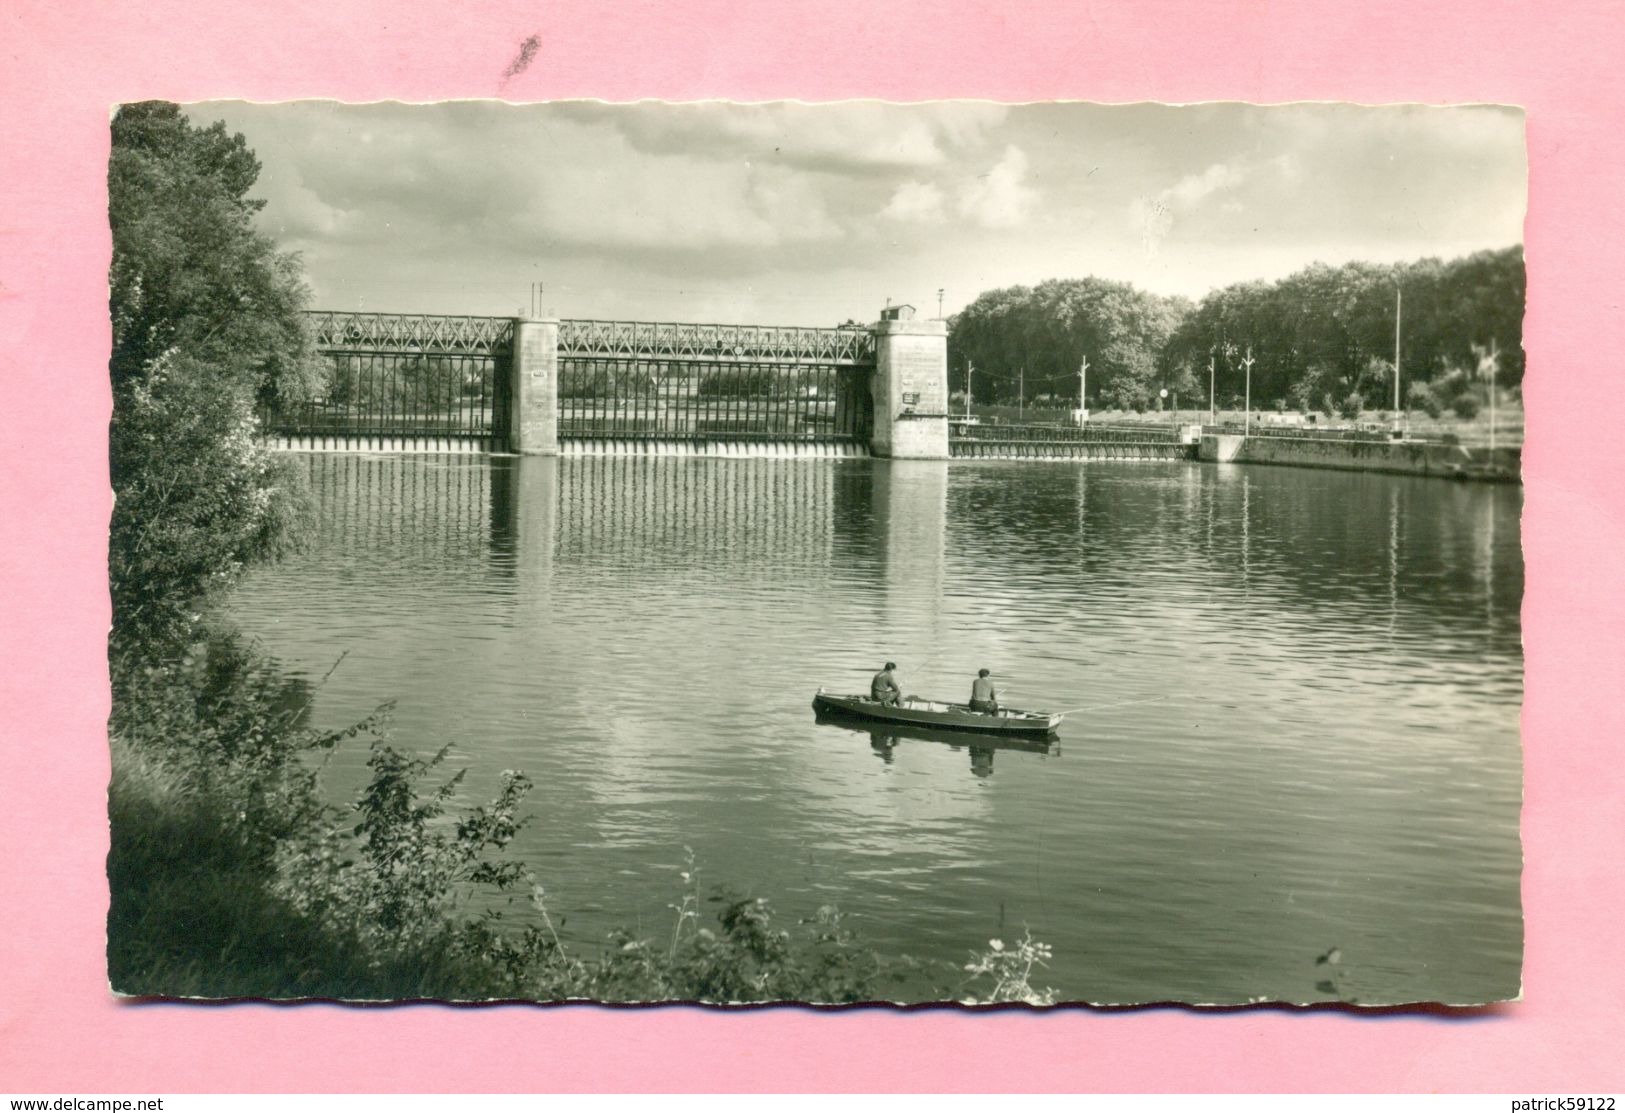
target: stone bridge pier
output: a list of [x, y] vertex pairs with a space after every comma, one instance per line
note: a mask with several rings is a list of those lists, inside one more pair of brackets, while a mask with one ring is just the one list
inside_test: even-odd
[[870, 445], [872, 455], [895, 459], [948, 459], [947, 323], [940, 320], [917, 320], [910, 305], [887, 308], [875, 326], [876, 364], [871, 386], [874, 405]]

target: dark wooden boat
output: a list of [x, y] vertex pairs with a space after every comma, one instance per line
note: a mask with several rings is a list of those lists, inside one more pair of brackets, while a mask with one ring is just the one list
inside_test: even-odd
[[816, 712], [834, 712], [874, 721], [994, 735], [1041, 737], [1053, 733], [1064, 718], [1063, 714], [1002, 708], [996, 713], [973, 712], [966, 704], [953, 704], [906, 697], [899, 705], [886, 705], [862, 695], [839, 695], [820, 689], [812, 702]]
[[817, 723], [868, 737], [876, 747], [897, 745], [903, 742], [922, 741], [960, 748], [981, 749], [1041, 754], [1059, 753], [1057, 734], [990, 734], [875, 720], [840, 711], [819, 710], [815, 717]]

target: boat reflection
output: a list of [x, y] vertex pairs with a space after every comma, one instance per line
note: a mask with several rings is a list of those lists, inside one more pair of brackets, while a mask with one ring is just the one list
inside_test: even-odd
[[1030, 737], [985, 735], [906, 724], [884, 723], [859, 717], [821, 711], [814, 714], [818, 725], [834, 726], [869, 737], [872, 750], [888, 765], [894, 761], [896, 747], [905, 740], [933, 742], [969, 751], [971, 773], [985, 779], [993, 774], [995, 753], [999, 751], [1014, 751], [1047, 756], [1059, 756], [1061, 751], [1056, 736]]

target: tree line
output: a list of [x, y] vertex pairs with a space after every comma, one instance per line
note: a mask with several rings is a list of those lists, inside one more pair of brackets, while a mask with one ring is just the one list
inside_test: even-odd
[[1090, 277], [987, 290], [950, 321], [949, 354], [951, 385], [983, 403], [1044, 396], [1078, 399], [1080, 363], [1086, 358], [1088, 399], [1093, 408], [1146, 409], [1163, 389], [1192, 400], [1212, 392], [1221, 407], [1240, 406], [1249, 388], [1252, 406], [1335, 412], [1393, 405], [1396, 322], [1404, 404], [1427, 408], [1476, 395], [1490, 374], [1502, 389], [1520, 385], [1524, 368], [1521, 332], [1525, 293], [1525, 269], [1521, 246], [1444, 261], [1431, 258], [1397, 266], [1357, 262], [1336, 266], [1315, 264], [1276, 282], [1239, 282], [1210, 293], [1199, 302], [1147, 293], [1125, 283]]

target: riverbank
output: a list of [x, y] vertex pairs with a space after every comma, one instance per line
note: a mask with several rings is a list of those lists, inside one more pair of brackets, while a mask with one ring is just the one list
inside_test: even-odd
[[1198, 458], [1207, 462], [1272, 464], [1287, 466], [1517, 483], [1521, 474], [1521, 449], [1471, 448], [1427, 442], [1342, 439], [1312, 436], [1272, 435], [1268, 430], [1250, 435], [1205, 433], [1200, 440]]
[[[1404, 411], [1399, 424], [1408, 438], [1471, 447], [1522, 448], [1525, 432], [1525, 414], [1520, 402], [1497, 407], [1493, 422], [1487, 409], [1468, 419], [1446, 413], [1434, 418], [1419, 410]], [[1163, 411], [1091, 410], [1090, 424], [1117, 426], [1146, 426], [1170, 428], [1193, 424], [1243, 425], [1247, 415], [1241, 409], [1221, 409], [1212, 413], [1206, 408], [1184, 408]], [[1368, 409], [1352, 420], [1319, 412], [1312, 423], [1300, 411], [1256, 411], [1251, 419], [1254, 426], [1266, 429], [1278, 425], [1328, 427], [1363, 425], [1387, 427], [1392, 425], [1393, 411]], [[975, 406], [974, 415], [980, 420], [996, 419], [1003, 424], [1073, 424], [1072, 411], [1066, 408], [1026, 406]]]

